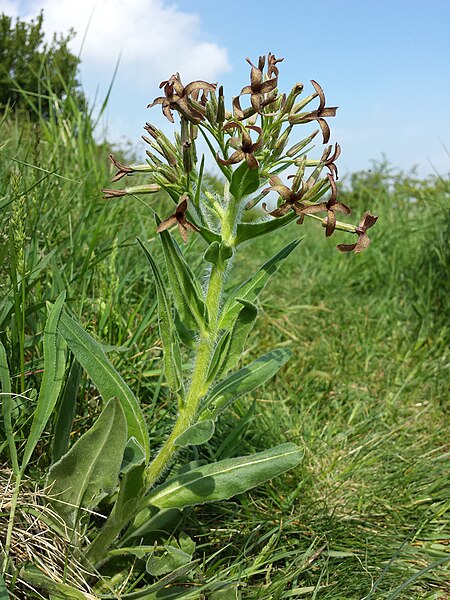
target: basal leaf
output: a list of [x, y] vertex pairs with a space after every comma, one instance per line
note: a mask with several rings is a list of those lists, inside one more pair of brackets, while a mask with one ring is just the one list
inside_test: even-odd
[[164, 364], [166, 379], [173, 393], [177, 393], [182, 387], [182, 373], [181, 358], [178, 338], [173, 317], [173, 310], [166, 290], [167, 286], [155, 261], [145, 246], [138, 238], [138, 241], [142, 248], [146, 256], [152, 270], [157, 291], [158, 303], [159, 327], [160, 335], [163, 345], [163, 350]]
[[248, 365], [231, 374], [215, 386], [208, 394], [204, 402], [204, 408], [202, 414], [202, 419], [216, 419], [219, 413], [226, 409], [236, 398], [251, 391], [268, 380], [275, 375], [278, 371], [287, 361], [291, 355], [290, 351], [286, 349], [275, 349], [252, 362]]
[[0, 600], [9, 600], [9, 597], [4, 580], [1, 574], [0, 575]]
[[160, 237], [166, 262], [168, 278], [177, 310], [186, 327], [196, 329], [204, 326], [205, 305], [204, 307], [203, 295], [200, 283], [196, 279], [191, 269], [187, 263], [177, 243], [169, 231], [166, 230], [160, 233]]
[[105, 493], [111, 492], [117, 485], [122, 460], [127, 437], [127, 430], [125, 416], [119, 399], [113, 398], [106, 405], [104, 409], [92, 427], [78, 439], [66, 454], [56, 463], [49, 470], [47, 481], [50, 491], [51, 502], [55, 509], [64, 519], [69, 526], [74, 527], [79, 508], [91, 509]]
[[261, 266], [259, 270], [242, 285], [230, 293], [226, 301], [222, 311], [222, 316], [220, 324], [220, 328], [227, 329], [233, 324], [234, 320], [241, 309], [242, 300], [253, 303], [262, 290], [271, 276], [276, 273], [285, 260], [296, 247], [302, 239], [298, 239], [291, 242], [287, 245], [268, 261]]
[[189, 563], [192, 559], [192, 555], [171, 544], [160, 546], [155, 546], [152, 555], [147, 560], [146, 565], [146, 569], [149, 574], [153, 576], [160, 576], [171, 572]]
[[33, 588], [44, 590], [49, 593], [55, 595], [51, 597], [61, 598], [68, 600], [88, 600], [93, 596], [85, 594], [79, 590], [65, 583], [57, 582], [44, 574], [36, 568], [30, 567], [22, 568], [19, 573], [19, 578], [28, 583]]
[[268, 450], [248, 456], [228, 459], [201, 467], [172, 479], [154, 489], [144, 500], [150, 504], [162, 508], [178, 508], [228, 499], [236, 495], [244, 492], [296, 466], [300, 461], [303, 454], [299, 447], [292, 443], [285, 443]]
[[139, 405], [138, 401], [126, 383], [107, 358], [101, 345], [91, 336], [75, 321], [63, 312], [59, 324], [59, 329], [64, 337], [70, 349], [91, 378], [105, 402], [114, 397], [118, 398], [122, 406], [125, 415], [129, 437], [134, 436], [144, 449], [148, 461], [150, 453], [149, 440], [145, 420]]
[[58, 331], [58, 327], [65, 298], [65, 292], [61, 292], [49, 312], [44, 331], [44, 373], [29, 435], [25, 448], [22, 460], [21, 471], [23, 473], [51, 415], [59, 395], [64, 379], [66, 351], [66, 343]]
[[214, 421], [210, 419], [206, 419], [196, 423], [191, 426], [183, 433], [175, 439], [175, 445], [179, 447], [186, 447], [190, 445], [200, 445], [205, 443], [210, 440], [214, 433], [215, 429]]

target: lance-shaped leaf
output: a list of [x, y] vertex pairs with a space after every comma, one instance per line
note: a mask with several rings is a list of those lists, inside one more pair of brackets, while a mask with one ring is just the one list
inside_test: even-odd
[[59, 395], [64, 380], [66, 345], [63, 338], [58, 332], [58, 328], [66, 292], [62, 292], [58, 297], [49, 312], [44, 331], [44, 373], [30, 431], [22, 459], [21, 472], [23, 473], [51, 415]]
[[117, 499], [110, 514], [97, 535], [93, 540], [86, 553], [86, 558], [94, 565], [104, 558], [109, 548], [121, 531], [127, 524], [145, 490], [144, 482], [145, 460], [144, 450], [133, 436], [126, 443], [120, 468], [121, 478]]
[[70, 437], [73, 427], [73, 423], [76, 411], [77, 397], [78, 389], [82, 373], [82, 368], [79, 362], [73, 358], [64, 386], [54, 422], [54, 435], [52, 451], [52, 464], [60, 459], [62, 455], [66, 453], [69, 447]]
[[137, 399], [123, 379], [107, 358], [101, 345], [91, 336], [75, 321], [70, 317], [63, 313], [59, 322], [59, 330], [64, 337], [70, 349], [91, 378], [105, 402], [116, 396], [119, 400], [125, 415], [129, 437], [134, 436], [145, 451], [147, 463], [149, 459], [150, 451], [149, 437], [144, 417]]
[[190, 445], [194, 445], [197, 446], [205, 443], [210, 440], [214, 433], [215, 429], [214, 421], [210, 419], [205, 419], [194, 424], [176, 438], [174, 444], [179, 447], [186, 447]]
[[31, 589], [39, 589], [49, 593], [51, 598], [62, 598], [68, 600], [88, 600], [93, 596], [84, 593], [81, 591], [65, 583], [62, 583], [54, 580], [44, 574], [35, 567], [31, 566], [27, 566], [26, 568], [22, 568], [19, 573], [19, 578], [31, 586]]
[[118, 399], [113, 398], [107, 404], [95, 423], [86, 433], [81, 436], [64, 456], [50, 468], [46, 484], [50, 487], [51, 502], [55, 509], [64, 519], [70, 527], [74, 527], [79, 508], [89, 509], [94, 507], [102, 496], [112, 491], [116, 487], [127, 438], [127, 430], [124, 412]]
[[152, 270], [156, 287], [158, 302], [159, 330], [163, 346], [164, 369], [167, 381], [173, 393], [178, 392], [182, 386], [182, 374], [181, 357], [178, 338], [174, 322], [172, 309], [164, 280], [160, 271], [156, 263], [142, 242], [138, 240], [146, 256]]
[[238, 397], [253, 390], [267, 381], [277, 373], [280, 368], [284, 365], [291, 356], [291, 352], [286, 349], [276, 349], [271, 351], [230, 375], [220, 382], [210, 391], [205, 399], [201, 419], [216, 419], [218, 415], [222, 412]]
[[165, 230], [160, 235], [166, 262], [168, 278], [177, 310], [185, 326], [192, 329], [203, 328], [204, 324], [204, 320], [205, 308], [200, 284], [196, 279], [191, 269], [187, 263], [178, 245], [169, 231]]
[[273, 232], [289, 224], [298, 217], [295, 212], [291, 212], [279, 218], [250, 223], [240, 223], [237, 225], [236, 236], [236, 245], [238, 245], [245, 241]]
[[230, 193], [236, 200], [240, 200], [257, 190], [260, 184], [258, 169], [253, 168], [249, 168], [247, 162], [243, 162], [233, 173], [230, 185]]
[[207, 379], [211, 381], [230, 370], [236, 365], [241, 357], [244, 346], [248, 336], [257, 318], [258, 310], [254, 304], [240, 298], [236, 298], [236, 301], [243, 306], [238, 313], [231, 328], [225, 331], [215, 349], [211, 362]]
[[299, 447], [292, 443], [285, 443], [268, 450], [248, 456], [228, 459], [204, 466], [171, 479], [162, 485], [154, 489], [152, 493], [145, 498], [146, 503], [162, 508], [181, 508], [189, 506], [228, 499], [236, 495], [247, 491], [294, 467], [301, 461], [303, 454]]
[[241, 286], [231, 293], [223, 308], [220, 327], [224, 329], [229, 329], [232, 325], [237, 315], [241, 309], [241, 304], [238, 299], [248, 302], [253, 302], [262, 290], [271, 276], [278, 270], [285, 260], [296, 247], [302, 239], [298, 239], [291, 242], [281, 250], [261, 267], [258, 271]]

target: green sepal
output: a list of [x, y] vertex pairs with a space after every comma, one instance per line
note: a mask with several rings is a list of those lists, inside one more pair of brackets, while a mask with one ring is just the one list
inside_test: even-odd
[[181, 356], [178, 338], [174, 321], [172, 307], [166, 289], [167, 286], [159, 269], [156, 262], [138, 237], [137, 240], [144, 252], [152, 270], [156, 287], [158, 303], [158, 319], [160, 336], [163, 346], [164, 371], [170, 388], [173, 393], [177, 393], [183, 388], [182, 365]]
[[284, 349], [276, 349], [271, 351], [230, 375], [215, 386], [208, 394], [204, 401], [204, 407], [200, 418], [205, 420], [210, 419], [214, 419], [230, 405], [240, 396], [250, 392], [267, 381], [276, 374], [281, 367], [287, 362], [291, 355], [290, 350]]
[[298, 445], [291, 443], [285, 443], [265, 451], [242, 457], [228, 459], [203, 466], [171, 479], [154, 489], [143, 501], [154, 506], [162, 508], [183, 508], [189, 506], [224, 500], [249, 490], [296, 466], [304, 456]]
[[230, 184], [230, 194], [238, 201], [256, 191], [260, 185], [260, 180], [258, 168], [250, 169], [245, 161], [233, 172]]
[[186, 447], [190, 445], [198, 446], [208, 442], [213, 436], [215, 429], [214, 421], [210, 419], [206, 419], [192, 425], [174, 440], [174, 445], [180, 447]]
[[225, 331], [219, 341], [215, 349], [210, 366], [207, 379], [210, 382], [224, 373], [232, 369], [238, 362], [241, 357], [244, 346], [248, 336], [255, 323], [258, 313], [257, 307], [252, 303], [240, 298], [236, 298], [236, 302], [242, 305], [237, 315], [231, 328]]
[[[191, 269], [187, 263], [177, 243], [169, 231], [165, 230], [160, 233], [160, 237], [165, 257], [168, 277], [174, 300], [176, 307], [181, 319], [187, 328], [196, 329], [205, 327], [204, 316], [206, 314], [201, 285], [196, 279]], [[157, 223], [159, 224], [159, 219], [156, 215]]]
[[223, 308], [220, 324], [220, 329], [230, 329], [234, 322], [234, 320], [241, 309], [242, 300], [249, 302], [253, 302], [258, 296], [271, 276], [278, 270], [285, 260], [296, 247], [302, 239], [298, 239], [291, 242], [287, 245], [268, 261], [262, 265], [258, 271], [243, 284], [232, 292], [227, 299]]

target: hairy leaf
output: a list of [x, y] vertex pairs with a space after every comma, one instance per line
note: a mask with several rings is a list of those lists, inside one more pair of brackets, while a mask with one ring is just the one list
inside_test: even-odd
[[134, 436], [145, 451], [148, 462], [150, 451], [149, 440], [145, 420], [139, 405], [138, 401], [126, 383], [107, 358], [101, 345], [91, 336], [75, 321], [63, 312], [59, 324], [59, 328], [72, 352], [91, 378], [105, 402], [114, 397], [118, 398], [125, 414], [129, 437]]
[[215, 463], [206, 465], [195, 470], [178, 476], [155, 488], [152, 493], [145, 498], [146, 503], [162, 508], [178, 508], [228, 499], [236, 495], [244, 492], [296, 466], [302, 458], [303, 454], [299, 447], [292, 443], [285, 443], [268, 450], [248, 456], [228, 459]]
[[93, 426], [79, 438], [67, 453], [56, 463], [49, 470], [47, 481], [50, 491], [51, 502], [55, 509], [64, 519], [69, 526], [74, 527], [79, 508], [89, 509], [94, 507], [100, 498], [106, 493], [110, 492], [116, 487], [127, 438], [126, 420], [121, 404], [118, 399], [114, 398], [109, 401]]
[[237, 315], [241, 309], [242, 300], [253, 303], [264, 287], [271, 276], [276, 273], [286, 259], [302, 240], [298, 239], [291, 242], [287, 245], [268, 261], [261, 266], [259, 270], [242, 285], [233, 291], [229, 296], [222, 310], [222, 316], [220, 324], [221, 328], [228, 329], [232, 324]]
[[188, 429], [175, 439], [174, 444], [179, 447], [186, 447], [190, 445], [200, 445], [205, 443], [210, 440], [214, 433], [215, 429], [214, 420], [206, 419], [192, 425]]
[[228, 331], [225, 331], [216, 347], [211, 363], [208, 375], [208, 381], [212, 381], [217, 377], [233, 368], [238, 362], [242, 355], [243, 349], [248, 336], [253, 327], [257, 317], [258, 311], [255, 305], [240, 298], [236, 298], [237, 302], [244, 306], [240, 309], [232, 326]]
[[152, 270], [156, 286], [158, 302], [159, 328], [161, 338], [163, 346], [163, 352], [164, 364], [166, 379], [173, 393], [177, 393], [182, 387], [182, 371], [180, 350], [178, 338], [173, 317], [173, 312], [169, 297], [166, 291], [166, 285], [161, 273], [156, 263], [145, 246], [138, 238], [138, 241], [142, 248], [146, 256]]
[[252, 362], [248, 365], [231, 374], [215, 386], [208, 394], [204, 402], [204, 407], [202, 417], [204, 419], [216, 419], [219, 414], [223, 411], [238, 397], [253, 390], [267, 381], [277, 373], [280, 368], [284, 365], [291, 356], [291, 352], [286, 349], [275, 349]]
[[191, 269], [185, 259], [177, 243], [168, 230], [160, 232], [160, 236], [165, 257], [168, 277], [176, 307], [181, 319], [186, 327], [196, 329], [204, 325], [205, 306], [204, 305], [202, 290], [200, 284], [196, 279]]
[[239, 167], [234, 170], [231, 180], [230, 187], [230, 193], [236, 200], [240, 200], [246, 196], [256, 191], [260, 185], [260, 181], [258, 169], [250, 169], [245, 161]]
[[52, 463], [56, 462], [69, 448], [70, 435], [72, 431], [74, 417], [75, 417], [77, 394], [82, 372], [82, 368], [79, 362], [73, 358], [65, 383], [57, 411], [55, 420], [53, 446], [52, 451]]

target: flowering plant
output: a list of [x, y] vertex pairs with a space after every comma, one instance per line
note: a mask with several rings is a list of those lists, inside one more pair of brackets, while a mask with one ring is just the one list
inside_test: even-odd
[[[127, 166], [110, 157], [117, 170], [113, 182], [144, 173], [150, 178], [148, 184], [103, 190], [105, 199], [164, 192], [175, 207], [162, 218], [154, 213], [165, 265], [161, 265], [144, 243], [139, 241], [147, 258], [156, 286], [165, 378], [177, 413], [171, 432], [156, 452], [151, 446], [147, 425], [138, 401], [99, 346], [74, 320], [61, 311], [63, 298], [57, 300], [51, 314], [59, 332], [80, 364], [85, 368], [107, 404], [97, 421], [49, 470], [48, 483], [52, 490], [54, 506], [68, 527], [75, 529], [80, 518], [79, 508], [92, 509], [101, 499], [112, 504], [106, 520], [84, 553], [84, 560], [97, 568], [118, 554], [148, 553], [147, 571], [155, 577], [171, 572], [181, 576], [193, 568], [194, 543], [185, 536], [169, 544], [156, 536], [160, 545], [144, 546], [148, 538], [153, 540], [167, 511], [225, 499], [246, 491], [298, 465], [303, 451], [291, 441], [252, 455], [209, 463], [190, 462], [177, 471], [169, 471], [180, 449], [205, 444], [213, 437], [218, 418], [235, 400], [273, 377], [291, 356], [287, 349], [275, 349], [237, 369], [248, 336], [258, 316], [257, 299], [267, 282], [299, 244], [299, 239], [290, 242], [239, 286], [227, 291], [225, 285], [235, 256], [250, 239], [273, 234], [294, 221], [300, 226], [307, 217], [320, 221], [328, 237], [337, 229], [358, 236], [355, 244], [338, 244], [339, 251], [361, 253], [370, 243], [367, 231], [378, 218], [366, 212], [357, 226], [337, 220], [337, 212], [349, 216], [351, 208], [338, 201], [336, 161], [340, 154], [339, 144], [327, 145], [331, 136], [327, 118], [335, 116], [337, 107], [327, 107], [321, 86], [312, 80], [313, 92], [302, 100], [303, 84], [296, 84], [288, 95], [278, 92], [279, 58], [260, 56], [256, 67], [251, 61], [250, 85], [244, 86], [227, 111], [222, 87], [198, 80], [184, 86], [178, 72], [159, 85], [164, 93], [148, 106], [158, 105], [171, 123], [179, 120], [180, 128], [173, 142], [152, 124], [146, 124], [147, 163]], [[201, 135], [223, 177], [223, 194], [219, 196], [208, 187], [204, 177], [205, 158], [197, 156], [197, 141]], [[171, 230], [175, 225], [184, 244], [193, 236], [201, 238], [205, 273], [196, 276]], [[298, 125], [317, 122], [320, 128], [291, 145], [289, 138]], [[325, 147], [320, 158], [308, 158], [310, 144], [320, 131]], [[262, 213], [260, 220], [248, 221], [244, 213], [262, 202]], [[279, 205], [271, 210], [262, 201], [271, 191], [279, 196]], [[280, 178], [289, 169], [288, 186]], [[320, 101], [317, 108], [307, 109], [316, 98]], [[162, 587], [168, 582], [165, 576], [158, 586]], [[184, 360], [188, 352], [193, 360]]]

